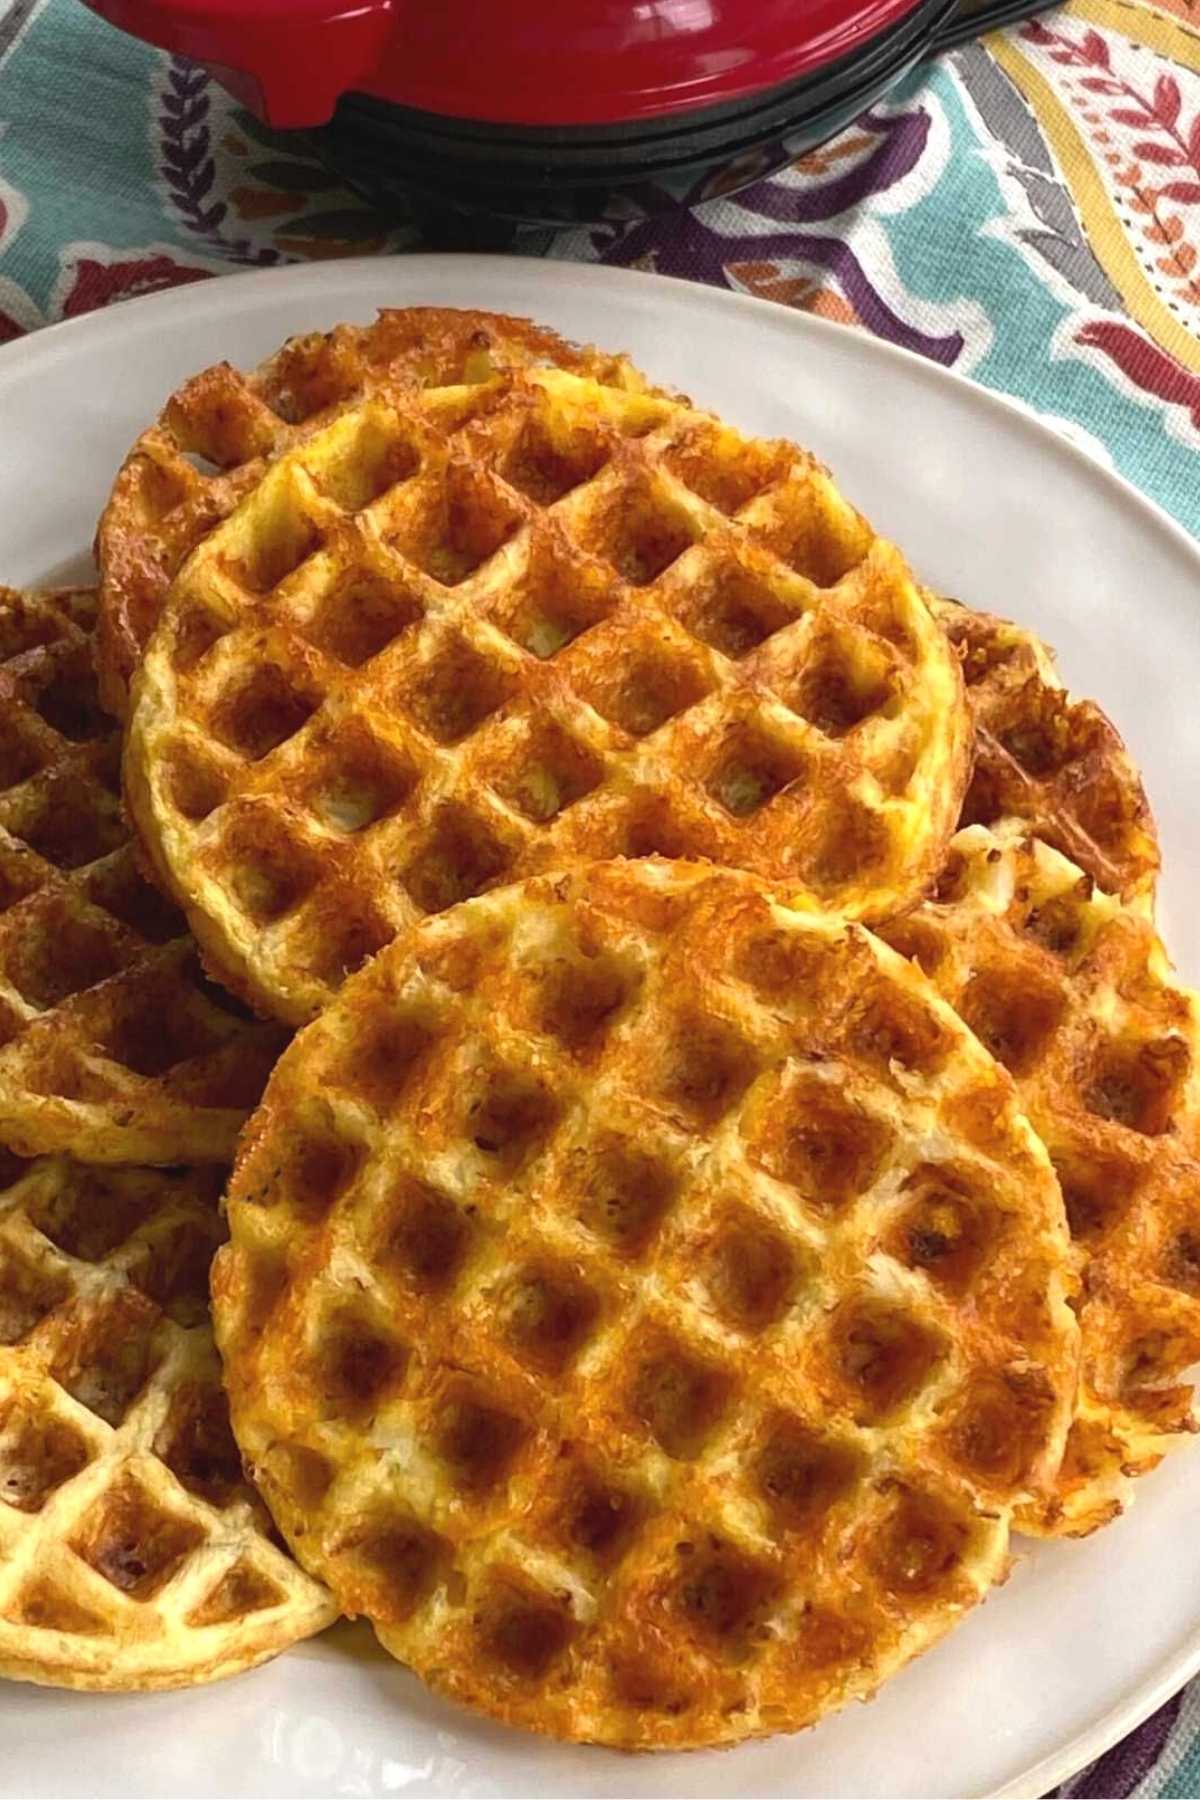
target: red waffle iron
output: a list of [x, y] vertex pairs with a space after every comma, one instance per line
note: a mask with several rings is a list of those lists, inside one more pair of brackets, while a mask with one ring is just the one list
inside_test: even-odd
[[826, 139], [867, 108], [921, 57], [1047, 4], [1049, 0], [85, 0], [101, 16], [143, 40], [200, 62], [267, 125], [305, 132], [326, 161], [377, 204], [469, 219], [558, 226], [688, 205], [755, 180]]

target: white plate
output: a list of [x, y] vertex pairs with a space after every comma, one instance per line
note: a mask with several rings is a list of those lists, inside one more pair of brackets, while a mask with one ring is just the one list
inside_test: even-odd
[[[1057, 648], [1068, 683], [1110, 710], [1144, 769], [1165, 849], [1163, 912], [1183, 971], [1200, 977], [1200, 818], [1191, 787], [1200, 756], [1200, 551], [1158, 510], [1042, 424], [942, 370], [861, 334], [758, 301], [637, 273], [517, 259], [414, 257], [309, 266], [210, 282], [127, 304], [50, 330], [0, 351], [0, 578], [14, 584], [83, 574], [95, 520], [120, 456], [180, 377], [221, 358], [249, 366], [292, 332], [371, 316], [377, 304], [456, 303], [532, 315], [576, 336], [627, 349], [644, 368], [755, 432], [797, 437], [828, 460], [843, 487], [937, 587], [1036, 626]], [[868, 1709], [856, 1707], [807, 1734], [717, 1753], [633, 1761], [604, 1751], [564, 1749], [488, 1726], [431, 1698], [358, 1628], [343, 1627], [248, 1677], [182, 1695], [99, 1699], [0, 1684], [0, 1792], [31, 1795], [497, 1795], [826, 1796], [1040, 1794], [1107, 1748], [1200, 1668], [1200, 1536], [1194, 1528], [1197, 1455], [1184, 1450], [1143, 1484], [1132, 1513], [1087, 1543], [1030, 1548], [1007, 1585], [943, 1644], [888, 1685]]]

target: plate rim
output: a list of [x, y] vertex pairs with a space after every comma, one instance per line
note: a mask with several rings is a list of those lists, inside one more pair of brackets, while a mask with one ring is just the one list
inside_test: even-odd
[[[566, 258], [451, 252], [399, 252], [219, 273], [219, 308], [240, 311], [238, 296], [286, 284], [294, 289], [354, 286], [359, 277], [377, 280], [382, 270], [394, 266], [400, 289], [406, 272], [418, 267], [432, 283], [440, 270], [459, 278], [476, 270], [484, 302], [490, 278], [498, 274], [520, 283], [570, 284], [581, 279], [611, 287], [615, 295], [638, 284], [668, 284], [686, 305], [774, 320], [775, 326], [818, 343], [854, 344], [853, 354], [903, 369], [913, 378], [956, 390], [964, 405], [1001, 414], [1033, 443], [1065, 457], [1152, 530], [1163, 533], [1200, 575], [1200, 543], [1175, 518], [1118, 470], [1100, 461], [1024, 402], [870, 333], [759, 297], [658, 272], [582, 262]], [[1200, 1621], [1149, 1674], [1084, 1730], [997, 1788], [987, 1790], [980, 1800], [1032, 1800], [1067, 1780], [1108, 1751], [1200, 1673]], [[51, 363], [81, 340], [102, 349], [106, 340], [118, 341], [134, 320], [138, 329], [160, 314], [164, 325], [182, 326], [190, 313], [209, 310], [217, 294], [210, 279], [198, 279], [37, 328], [0, 347], [0, 402], [13, 382], [35, 374], [40, 362]]]
[[[1125, 1702], [1111, 1708], [1091, 1726], [999, 1788], [980, 1796], [978, 1800], [1036, 1800], [1075, 1776], [1142, 1725], [1155, 1712], [1177, 1694], [1200, 1670], [1200, 1626], [1185, 1641], [1184, 1648], [1167, 1656], [1154, 1673], [1128, 1696]], [[1190, 1671], [1181, 1682], [1176, 1677], [1176, 1666], [1179, 1661], [1190, 1662]]]
[[760, 297], [655, 271], [581, 262], [563, 258], [459, 252], [399, 252], [377, 256], [367, 255], [223, 273], [206, 272], [202, 278], [149, 294], [138, 295], [34, 329], [0, 347], [0, 399], [11, 375], [29, 372], [21, 367], [52, 356], [78, 336], [104, 337], [135, 309], [140, 320], [148, 310], [185, 315], [220, 281], [223, 294], [233, 283], [239, 292], [282, 284], [321, 287], [377, 272], [387, 266], [479, 272], [484, 281], [493, 269], [527, 277], [535, 270], [555, 281], [579, 275], [620, 289], [630, 284], [668, 285], [698, 305], [774, 318], [776, 324], [823, 342], [845, 344], [848, 335], [860, 352], [957, 391], [964, 401], [996, 410], [1042, 445], [1048, 445], [1118, 495], [1123, 504], [1141, 512], [1200, 568], [1200, 542], [1159, 503], [1141, 491], [1129, 478], [1085, 450], [1025, 402], [870, 332]]

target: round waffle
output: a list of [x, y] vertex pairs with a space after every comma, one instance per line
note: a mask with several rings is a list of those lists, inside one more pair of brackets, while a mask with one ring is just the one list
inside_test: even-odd
[[565, 368], [617, 386], [646, 386], [624, 358], [569, 344], [552, 331], [518, 318], [457, 309], [385, 309], [371, 326], [340, 325], [331, 332], [297, 336], [249, 375], [222, 362], [190, 379], [171, 397], [158, 420], [139, 437], [120, 469], [97, 529], [95, 549], [100, 573], [100, 618], [97, 659], [104, 704], [120, 717], [126, 709], [129, 682], [141, 659], [173, 577], [189, 553], [259, 480], [269, 458], [311, 431], [352, 401], [385, 382], [443, 386], [484, 382], [499, 370], [542, 363]]
[[875, 536], [810, 456], [785, 443], [747, 441], [717, 420], [661, 395], [624, 392], [557, 370], [531, 370], [466, 389], [429, 389], [357, 407], [274, 462], [256, 488], [196, 550], [177, 579], [138, 677], [124, 763], [127, 804], [159, 877], [183, 904], [212, 968], [252, 1003], [294, 1022], [314, 1015], [351, 971], [408, 923], [502, 882], [580, 861], [653, 852], [709, 860], [786, 881], [795, 897], [860, 918], [884, 917], [917, 899], [938, 869], [965, 788], [970, 730], [958, 663], [894, 547]]
[[919, 974], [859, 926], [790, 909], [745, 873], [647, 858], [530, 879], [421, 922], [372, 961], [282, 1057], [245, 1139], [228, 1197], [231, 1241], [214, 1264], [214, 1313], [236, 1434], [255, 1478], [297, 1556], [431, 1685], [502, 1720], [560, 1736], [644, 1749], [715, 1744], [804, 1725], [876, 1684], [947, 1629], [1005, 1571], [1010, 1508], [1044, 1488], [1057, 1469], [1075, 1390], [1078, 1333], [1065, 1294], [1069, 1252], [1060, 1196], [1044, 1151], [1017, 1110], [1012, 1083]]
[[229, 1425], [209, 1316], [207, 1276], [219, 1232], [219, 1173], [87, 1168], [59, 1157], [22, 1165], [7, 1157], [0, 1185], [0, 1675], [73, 1688], [135, 1690], [191, 1685], [249, 1668], [328, 1625], [336, 1614], [329, 1596], [274, 1545], [266, 1512], [244, 1478]]
[[64, 1151], [93, 1162], [228, 1162], [239, 1129], [285, 1039], [279, 1028], [250, 1020], [238, 1003], [206, 982], [182, 917], [139, 874], [118, 799], [119, 738], [98, 704], [91, 660], [95, 597], [91, 590], [27, 593], [0, 588], [0, 1141], [23, 1155]]
[[1144, 1473], [1196, 1428], [1190, 1385], [1179, 1378], [1200, 1356], [1200, 1146], [1197, 1139], [1200, 1045], [1196, 996], [1176, 984], [1144, 899], [1128, 905], [1101, 892], [1080, 868], [1030, 834], [1024, 821], [1006, 821], [991, 830], [976, 825], [957, 834], [936, 898], [883, 932], [895, 947], [918, 962], [991, 1052], [1014, 1073], [1022, 1105], [1055, 1163], [1082, 1269], [1082, 1373], [1078, 1408], [1061, 1474], [1048, 1507], [1024, 1509], [1025, 1529], [1080, 1536], [1114, 1517], [1129, 1497], [1129, 1477]]
[[961, 823], [991, 825], [1004, 818], [1022, 819], [1036, 835], [1071, 859], [1106, 891], [1126, 899], [1153, 892], [1160, 861], [1154, 822], [1141, 779], [1114, 726], [1093, 701], [1072, 699], [1058, 679], [1051, 651], [1031, 632], [995, 616], [971, 611], [956, 601], [925, 595], [960, 654], [975, 728], [975, 767], [962, 810]]

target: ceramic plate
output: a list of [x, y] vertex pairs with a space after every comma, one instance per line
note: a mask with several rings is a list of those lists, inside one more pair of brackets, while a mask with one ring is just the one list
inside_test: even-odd
[[[1162, 831], [1164, 928], [1185, 976], [1200, 979], [1200, 821], [1192, 784], [1200, 759], [1200, 550], [1156, 509], [1054, 429], [940, 369], [858, 333], [755, 300], [642, 274], [552, 262], [464, 257], [413, 257], [307, 266], [202, 283], [60, 325], [0, 351], [0, 580], [17, 584], [85, 575], [94, 524], [121, 455], [180, 378], [217, 359], [250, 366], [292, 332], [369, 318], [379, 304], [458, 304], [532, 315], [572, 335], [627, 349], [644, 369], [755, 433], [789, 435], [816, 449], [854, 499], [935, 587], [1034, 626], [1057, 648], [1068, 685], [1099, 700], [1118, 723], [1144, 771]], [[1040, 1794], [1111, 1745], [1200, 1667], [1200, 1535], [1194, 1527], [1200, 1449], [1180, 1452], [1142, 1486], [1133, 1510], [1085, 1543], [1026, 1547], [1007, 1586], [866, 1708], [856, 1706], [811, 1732], [722, 1752], [646, 1760], [556, 1746], [491, 1727], [434, 1699], [376, 1648], [366, 1629], [343, 1626], [257, 1672], [214, 1687], [165, 1696], [93, 1698], [0, 1683], [0, 1791], [32, 1795], [495, 1796], [929, 1796]]]

